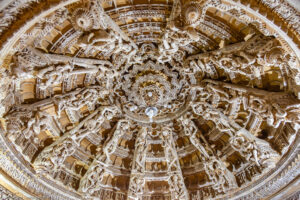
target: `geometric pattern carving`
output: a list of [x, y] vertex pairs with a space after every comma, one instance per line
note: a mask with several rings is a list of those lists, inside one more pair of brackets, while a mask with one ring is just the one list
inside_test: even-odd
[[[270, 2], [266, 0], [242, 2], [212, 0], [194, 1], [161, 1], [156, 3], [149, 1], [90, 0], [86, 1], [68, 0], [54, 2], [50, 1], [19, 1], [0, 4], [0, 83], [0, 163], [1, 173], [17, 186], [18, 192], [47, 199], [207, 199], [251, 199], [284, 197], [290, 199], [297, 198], [295, 183], [299, 174], [299, 138], [300, 106], [299, 35], [299, 13], [285, 1]], [[19, 199], [2, 186], [2, 198]]]

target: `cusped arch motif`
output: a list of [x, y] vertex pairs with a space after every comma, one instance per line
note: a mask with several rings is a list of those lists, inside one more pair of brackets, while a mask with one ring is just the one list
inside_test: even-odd
[[299, 174], [299, 132], [300, 112], [299, 88], [300, 83], [299, 60], [299, 13], [286, 2], [259, 0], [237, 2], [229, 0], [179, 0], [155, 2], [130, 0], [125, 2], [100, 0], [30, 1], [19, 0], [14, 2], [0, 4], [2, 21], [0, 26], [1, 104], [0, 158], [1, 192], [14, 198], [33, 199], [149, 199], [173, 200], [228, 199], [279, 199], [281, 194], [286, 199], [299, 189], [296, 185]]

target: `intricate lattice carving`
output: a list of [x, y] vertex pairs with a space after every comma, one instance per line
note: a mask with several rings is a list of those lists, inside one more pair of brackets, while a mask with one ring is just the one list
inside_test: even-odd
[[[25, 191], [49, 199], [152, 199], [208, 199], [242, 196], [253, 199], [275, 195], [285, 188], [278, 186], [286, 180], [291, 181], [299, 175], [297, 153], [299, 122], [299, 101], [294, 95], [299, 96], [299, 63], [295, 55], [299, 56], [297, 45], [299, 37], [297, 20], [300, 16], [285, 2], [251, 1], [235, 2], [230, 0], [172, 1], [162, 1], [158, 4], [114, 1], [80, 0], [53, 1], [14, 1], [1, 12], [0, 35], [1, 90], [1, 116], [0, 161], [2, 170], [21, 184]], [[268, 182], [268, 189], [264, 188], [263, 181]], [[290, 174], [287, 179], [282, 174]], [[276, 183], [272, 185], [273, 177]]]

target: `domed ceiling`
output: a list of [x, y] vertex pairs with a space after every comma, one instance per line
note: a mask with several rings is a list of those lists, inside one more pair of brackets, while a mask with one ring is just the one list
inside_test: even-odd
[[110, 0], [17, 0], [0, 2], [0, 61], [1, 69], [0, 184], [0, 199], [51, 199], [55, 200], [80, 199], [121, 200], [191, 200], [214, 199], [271, 199], [294, 198], [299, 197], [300, 153], [299, 139], [300, 105], [300, 73], [299, 68], [300, 48], [300, 15], [288, 2], [276, 0], [253, 0], [249, 1], [221, 0]]

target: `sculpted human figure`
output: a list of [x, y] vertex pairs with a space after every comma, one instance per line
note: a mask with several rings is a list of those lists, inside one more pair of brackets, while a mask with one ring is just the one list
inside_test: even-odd
[[47, 130], [48, 127], [52, 120], [51, 116], [47, 113], [43, 111], [28, 107], [23, 108], [20, 106], [21, 107], [17, 107], [5, 116], [7, 123], [7, 130], [9, 137], [11, 137], [15, 139], [20, 135], [18, 134], [23, 134], [26, 139], [28, 139], [32, 137], [34, 138], [33, 143], [34, 141], [37, 145], [40, 141], [39, 140], [36, 136], [37, 136], [43, 131]]
[[57, 106], [57, 114], [59, 118], [61, 116], [61, 112], [66, 109], [77, 111], [82, 107], [85, 105], [94, 106], [100, 98], [104, 98], [108, 93], [108, 90], [107, 90], [102, 87], [90, 87], [83, 89], [79, 89], [79, 88], [74, 91], [71, 92], [64, 95], [57, 95], [53, 97], [54, 104]]
[[[249, 98], [249, 103], [248, 108], [253, 112], [257, 114], [264, 119], [266, 119], [267, 123], [275, 128], [278, 128], [281, 123], [284, 122], [292, 121], [295, 119], [288, 118], [288, 114], [293, 113], [293, 111], [289, 113], [289, 106], [285, 106], [283, 107], [276, 103], [276, 100], [272, 101], [268, 101], [260, 97], [255, 97], [257, 96], [250, 95]], [[298, 123], [299, 121], [300, 120], [296, 120], [294, 122]]]
[[121, 136], [127, 132], [130, 127], [130, 122], [125, 120], [121, 121], [119, 121], [111, 139], [108, 142], [104, 148], [104, 152], [109, 162], [108, 163], [112, 164], [112, 162], [110, 158], [110, 155], [113, 154], [118, 146], [118, 142]]
[[180, 47], [184, 47], [192, 42], [197, 42], [200, 38], [195, 30], [195, 29], [190, 26], [184, 26], [182, 21], [179, 16], [177, 18], [170, 21], [164, 35], [162, 42], [159, 46], [160, 57], [159, 55], [158, 60], [158, 61], [162, 63], [171, 61], [170, 57], [176, 53], [179, 49]]
[[132, 174], [130, 178], [130, 182], [128, 192], [128, 197], [135, 199], [142, 199], [142, 197], [141, 195], [143, 194], [145, 182], [145, 179], [142, 174]]
[[[50, 123], [51, 122], [50, 115], [44, 112], [42, 112], [40, 111], [35, 114], [34, 118], [31, 118], [27, 123], [27, 127], [23, 131], [24, 136], [28, 139], [33, 136], [33, 137], [36, 136], [41, 132], [46, 130]], [[37, 142], [36, 140], [33, 141]]]
[[29, 78], [33, 76], [32, 73], [35, 68], [39, 67], [43, 67], [48, 64], [47, 63], [47, 62], [38, 55], [37, 55], [29, 48], [25, 48], [21, 51], [16, 53], [13, 57], [13, 62], [10, 67], [10, 71], [12, 76], [18, 79], [24, 79]]
[[78, 133], [75, 134], [71, 136], [71, 137], [76, 144], [80, 145], [80, 143], [85, 137], [94, 132], [96, 132], [100, 130], [102, 123], [101, 124], [102, 119], [100, 122], [96, 119], [92, 119], [88, 121], [87, 121], [79, 131], [78, 129]]
[[98, 84], [106, 88], [107, 90], [112, 88], [110, 87], [112, 87], [115, 80], [116, 79], [120, 76], [120, 73], [115, 69], [111, 69], [101, 68], [96, 75], [96, 79], [98, 83]]
[[[105, 170], [107, 164], [109, 164], [110, 159], [109, 161], [108, 157], [104, 151], [107, 145], [109, 145], [110, 137], [103, 146], [99, 147], [99, 150], [97, 156], [84, 176], [81, 180], [79, 188], [80, 191], [85, 193], [85, 196], [89, 198], [93, 195], [93, 193], [99, 190], [102, 186], [102, 182], [106, 173]], [[93, 132], [99, 131], [105, 120], [110, 120], [116, 115], [117, 111], [112, 107], [105, 108], [97, 115], [91, 120], [89, 120], [84, 124], [82, 129], [79, 130], [77, 134], [75, 134], [72, 140], [77, 143], [86, 136], [90, 133]]]
[[190, 43], [199, 41], [200, 37], [195, 27], [204, 19], [204, 15], [207, 8], [206, 1], [204, 2], [191, 1], [183, 5], [175, 5], [177, 6], [171, 16], [170, 22], [168, 23], [165, 35], [164, 35], [162, 43], [159, 47], [159, 50], [161, 55], [158, 59], [160, 63], [168, 62], [172, 59], [168, 58], [180, 49], [179, 48], [189, 45]]
[[81, 140], [89, 134], [100, 130], [101, 126], [105, 120], [110, 120], [116, 114], [117, 110], [113, 107], [100, 107], [99, 113], [94, 116], [94, 118], [88, 119], [80, 127], [76, 127], [69, 132], [71, 133], [66, 133], [67, 135], [63, 138], [55, 142], [49, 146], [44, 149], [39, 155], [35, 161], [34, 166], [39, 172], [44, 173], [50, 173], [53, 169], [57, 169], [64, 166], [63, 164], [66, 158], [71, 155], [75, 152], [79, 145]]
[[164, 147], [165, 151], [166, 161], [167, 159], [168, 165], [168, 170], [171, 171], [173, 170], [171, 169], [178, 169], [178, 161], [177, 152], [175, 151], [175, 147], [172, 139], [174, 138], [171, 136], [172, 132], [173, 131], [169, 128], [165, 128], [162, 132], [163, 141], [162, 146]]
[[213, 121], [218, 129], [220, 131], [228, 133], [230, 135], [234, 135], [232, 134], [236, 131], [235, 127], [232, 127], [226, 118], [225, 119], [223, 115], [220, 115], [221, 111], [219, 109], [213, 108], [211, 104], [204, 102], [200, 101], [198, 102], [193, 104], [192, 107], [193, 110], [195, 114], [200, 115], [204, 118], [204, 119]]
[[[273, 128], [278, 128], [280, 124], [284, 123], [289, 122], [299, 123], [299, 115], [297, 114], [299, 110], [300, 101], [291, 95], [287, 93], [279, 92], [268, 92], [263, 90], [251, 88], [251, 87], [240, 86], [232, 84], [218, 82], [218, 81], [205, 80], [199, 85], [193, 86], [193, 91], [199, 91], [194, 98], [198, 99], [196, 104], [198, 109], [200, 109], [200, 103], [203, 107], [205, 102], [210, 103], [212, 107], [220, 109], [218, 105], [225, 103], [233, 105], [237, 109], [237, 106], [242, 105], [246, 111], [255, 113], [259, 117], [266, 121], [269, 125], [275, 127]], [[231, 110], [231, 113], [229, 113], [228, 106], [222, 106], [221, 111], [225, 114], [234, 114], [237, 110]], [[204, 115], [209, 112], [204, 112], [203, 116]], [[209, 107], [208, 103], [205, 107]], [[203, 111], [199, 110], [198, 113]], [[202, 84], [206, 82], [206, 85]]]
[[[259, 87], [268, 90], [282, 90], [288, 84], [292, 87], [297, 84], [282, 81], [284, 72], [293, 78], [297, 67], [285, 66], [287, 61], [282, 55], [284, 51], [273, 49], [270, 41], [247, 42], [254, 34], [249, 24], [253, 24], [270, 35], [281, 36], [275, 39], [293, 54], [299, 40], [297, 35], [279, 14], [273, 24], [265, 24], [266, 20], [258, 12], [270, 19], [274, 10], [266, 5], [268, 0], [245, 1], [197, 0], [149, 1], [144, 5], [142, 1], [92, 0], [41, 1], [41, 6], [38, 0], [20, 0], [15, 3], [4, 3], [8, 8], [9, 14], [16, 15], [18, 22], [11, 27], [16, 33], [8, 29], [0, 36], [8, 41], [0, 41], [4, 48], [2, 58], [5, 69], [10, 61], [21, 63], [12, 66], [9, 76], [20, 83], [9, 92], [7, 99], [12, 98], [14, 92], [20, 91], [22, 99], [20, 107], [28, 110], [11, 118], [0, 119], [0, 123], [8, 134], [0, 137], [5, 143], [0, 145], [0, 162], [15, 180], [25, 185], [21, 189], [31, 195], [47, 199], [95, 199], [174, 200], [232, 198], [254, 199], [277, 195], [283, 187], [278, 184], [286, 180], [280, 174], [294, 173], [294, 160], [300, 158], [293, 151], [295, 144], [289, 146], [295, 138], [294, 127], [299, 120], [299, 104], [288, 107], [270, 93], [257, 92]], [[54, 20], [50, 27], [46, 24], [43, 36], [36, 38], [32, 29], [43, 24], [38, 22], [61, 9], [66, 11], [65, 17]], [[34, 55], [12, 58], [14, 53], [20, 49], [19, 44], [22, 39], [24, 46], [33, 44], [38, 56], [33, 61]], [[274, 165], [276, 154], [271, 145], [284, 155], [278, 165], [278, 171], [272, 170], [266, 175], [275, 174], [265, 179], [261, 169]], [[19, 11], [28, 11], [26, 5], [35, 6], [36, 13], [28, 13], [24, 16]], [[183, 4], [176, 16], [171, 18], [176, 3]], [[220, 2], [219, 6], [211, 6], [208, 12], [205, 3]], [[36, 135], [42, 140], [43, 146], [34, 144]], [[251, 81], [255, 83], [252, 88], [241, 87]], [[276, 188], [267, 188], [274, 177]], [[252, 80], [262, 76], [261, 86]], [[291, 172], [281, 169], [291, 164]], [[291, 38], [284, 42], [286, 33]], [[235, 190], [237, 178], [240, 187]], [[103, 105], [113, 105], [100, 110]], [[143, 127], [146, 131], [136, 134]], [[182, 64], [194, 57], [187, 65]], [[293, 94], [299, 93], [297, 86]], [[28, 34], [28, 40], [22, 37]], [[149, 45], [143, 51], [143, 45]], [[217, 84], [219, 79], [224, 84]]]
[[87, 176], [84, 177], [80, 183], [80, 190], [85, 193], [89, 193], [88, 194], [87, 196], [92, 195], [95, 191], [99, 189], [99, 185], [100, 187], [102, 182], [103, 181], [105, 172], [104, 168], [100, 165], [95, 165], [91, 166], [91, 169], [89, 169], [91, 173], [87, 173]]
[[198, 139], [197, 134], [198, 130], [196, 126], [192, 120], [186, 117], [182, 117], [181, 120], [184, 130], [185, 134], [190, 137], [189, 138], [191, 142], [205, 157], [209, 157], [209, 156], [206, 150], [203, 145], [201, 145], [199, 138]]
[[12, 111], [5, 116], [5, 118], [7, 123], [7, 127], [6, 127], [8, 135], [13, 138], [15, 139], [19, 134], [23, 134], [22, 131], [22, 130], [24, 127], [28, 127], [27, 124], [30, 119], [35, 117], [35, 112], [31, 111], [33, 110], [26, 109], [22, 110], [23, 109], [17, 109], [14, 111]]
[[77, 147], [73, 145], [73, 141], [71, 139], [67, 138], [66, 139], [62, 141], [62, 142], [50, 147], [46, 147], [46, 149], [42, 152], [43, 156], [39, 155], [35, 161], [34, 166], [35, 170], [36, 169], [37, 173], [45, 175], [49, 175], [54, 171], [60, 168], [61, 167], [63, 167], [63, 163], [67, 157], [71, 155], [75, 152], [76, 148]]
[[[269, 166], [268, 168], [273, 166], [277, 159], [278, 155], [271, 147], [269, 143], [254, 136], [235, 122], [235, 121], [227, 116], [226, 107], [219, 108], [217, 103], [225, 102], [229, 103], [233, 101], [243, 102], [246, 110], [254, 111], [259, 116], [267, 120], [268, 123], [276, 127], [283, 120], [286, 115], [285, 113], [279, 105], [275, 103], [271, 104], [262, 97], [258, 95], [248, 95], [245, 88], [240, 88], [234, 92], [229, 90], [235, 90], [232, 84], [216, 86], [213, 87], [209, 82], [206, 86], [201, 85], [193, 88], [200, 91], [197, 101], [192, 104], [192, 106], [194, 113], [203, 117], [204, 119], [213, 121], [219, 131], [228, 133], [230, 137], [229, 142], [232, 148], [237, 151], [248, 160], [252, 161], [258, 166], [266, 166], [268, 162]], [[207, 94], [202, 97], [202, 92], [208, 91], [211, 90], [212, 97], [207, 98]], [[208, 103], [210, 99], [215, 99], [215, 103], [216, 105]], [[222, 99], [220, 94], [222, 94]]]
[[37, 77], [41, 79], [46, 79], [46, 81], [45, 83], [41, 83], [40, 87], [41, 89], [45, 89], [52, 85], [56, 85], [62, 82], [63, 77], [68, 76], [69, 73], [73, 70], [73, 66], [72, 66], [69, 64], [64, 64], [66, 65], [62, 65], [56, 66], [57, 67], [52, 66], [39, 70], [37, 74]]
[[63, 96], [59, 95], [54, 96], [54, 103], [57, 107], [57, 114], [59, 118], [61, 117], [61, 113], [64, 109], [68, 108], [69, 109], [76, 110], [78, 109], [78, 105], [74, 105], [74, 103], [72, 103], [77, 101], [77, 98], [76, 93], [80, 91], [78, 90], [74, 93], [68, 94]]
[[232, 138], [231, 138], [230, 142], [233, 148], [241, 154], [247, 159], [245, 160], [250, 160], [250, 159], [255, 162], [258, 166], [260, 165], [259, 162], [257, 145], [256, 145], [255, 141], [250, 141], [245, 138], [246, 137], [240, 136], [236, 136]]
[[173, 54], [178, 51], [179, 47], [177, 42], [176, 42], [168, 35], [170, 34], [168, 30], [166, 30], [166, 32], [162, 41], [162, 45], [161, 43], [158, 48], [159, 50], [160, 56], [158, 57], [158, 61], [162, 63], [167, 62], [169, 62], [171, 60], [170, 55]]
[[140, 199], [142, 194], [143, 194], [145, 183], [145, 179], [144, 174], [146, 170], [146, 156], [148, 148], [147, 140], [147, 136], [148, 132], [147, 128], [143, 127], [144, 128], [141, 128], [137, 134], [135, 143], [135, 147], [134, 156], [131, 167], [131, 173], [128, 192], [128, 196], [134, 199]]
[[210, 180], [214, 183], [213, 188], [220, 192], [225, 192], [231, 189], [232, 188], [237, 186], [236, 181], [234, 176], [226, 167], [222, 161], [218, 160], [216, 157], [212, 156], [211, 156], [208, 161], [205, 162], [204, 165], [205, 170]]
[[238, 134], [230, 139], [230, 142], [231, 146], [248, 160], [255, 162], [257, 166], [262, 166], [266, 168], [271, 168], [275, 167], [275, 163], [277, 162], [279, 156], [277, 152], [271, 148], [269, 144], [265, 141], [257, 138], [250, 133], [240, 132]]
[[64, 162], [66, 158], [74, 153], [76, 149], [76, 146], [73, 145], [73, 141], [70, 139], [68, 138], [65, 140], [60, 144], [58, 144], [58, 148], [53, 148], [53, 154], [50, 158], [50, 159], [54, 164], [54, 165], [58, 167], [59, 166]]
[[172, 194], [172, 198], [177, 200], [178, 199], [188, 199], [188, 197], [186, 193], [187, 192], [185, 188], [184, 188], [180, 179], [182, 178], [177, 174], [175, 174], [171, 176], [170, 177], [168, 180], [170, 190]]
[[115, 41], [115, 39], [112, 35], [112, 33], [106, 31], [101, 29], [97, 30], [94, 30], [83, 34], [78, 40], [79, 46], [83, 48], [93, 47], [100, 51], [104, 49], [105, 46]]
[[111, 108], [107, 107], [109, 108], [104, 108], [101, 112], [91, 119], [85, 122], [83, 125], [75, 134], [71, 135], [72, 140], [78, 145], [80, 145], [80, 142], [86, 137], [90, 134], [99, 132], [102, 127], [103, 123], [108, 120], [111, 120], [116, 113], [117, 112], [113, 109], [115, 108]]
[[135, 171], [142, 173], [144, 172], [145, 168], [145, 162], [147, 150], [147, 146], [148, 148], [146, 141], [146, 133], [142, 133], [136, 140], [135, 145], [136, 153], [135, 151], [136, 157], [134, 163], [132, 167]]
[[185, 133], [188, 135], [191, 142], [203, 155], [203, 161], [205, 170], [210, 179], [213, 183], [213, 188], [221, 192], [224, 192], [232, 188], [237, 186], [235, 178], [233, 174], [228, 170], [223, 162], [218, 159], [213, 155], [209, 155], [207, 151], [204, 147], [200, 142], [199, 138], [196, 137], [191, 135], [193, 132], [194, 136], [197, 132], [197, 129], [194, 123], [186, 116], [181, 118], [182, 124], [183, 124]]

